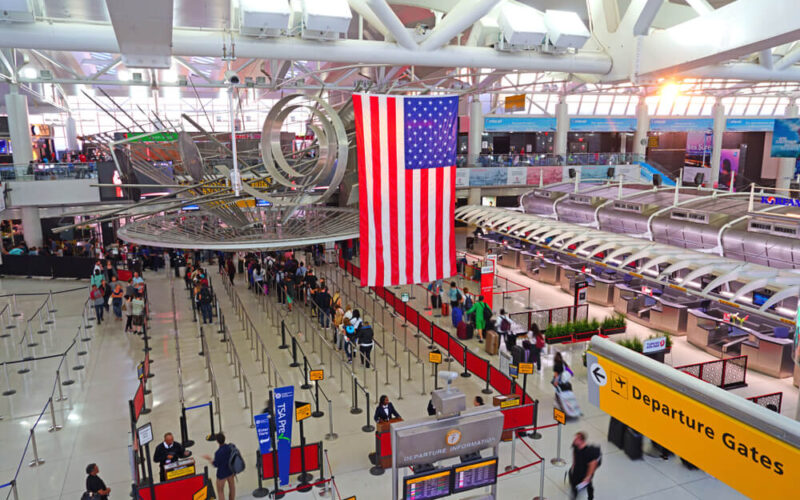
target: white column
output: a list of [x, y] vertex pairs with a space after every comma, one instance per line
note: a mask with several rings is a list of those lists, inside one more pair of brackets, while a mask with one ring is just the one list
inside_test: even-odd
[[66, 119], [65, 128], [65, 133], [67, 145], [67, 149], [72, 151], [76, 151], [80, 149], [80, 147], [77, 138], [77, 130], [76, 123], [72, 115], [70, 113]]
[[12, 145], [13, 153], [13, 163], [18, 174], [24, 174], [27, 170], [28, 163], [33, 160], [32, 141], [28, 116], [28, 109], [27, 96], [18, 94], [18, 87], [15, 85], [10, 85], [10, 91], [5, 97], [5, 102], [9, 125], [9, 133]]
[[24, 235], [24, 239], [28, 247], [41, 247], [43, 244], [43, 238], [39, 208], [34, 206], [26, 206], [21, 208], [22, 227]]
[[627, 134], [625, 133], [620, 133], [620, 144], [619, 149], [620, 147], [620, 153], [624, 153], [623, 154], [627, 152]]
[[568, 107], [562, 96], [556, 106], [556, 130], [554, 142], [554, 154], [562, 157], [563, 165], [566, 165], [567, 147], [567, 142], [569, 127]]
[[725, 128], [725, 112], [724, 105], [719, 100], [712, 106], [713, 126], [712, 149], [710, 164], [711, 168], [711, 185], [716, 186], [722, 190], [723, 186], [717, 186], [719, 178], [719, 172], [723, 135]]
[[482, 200], [481, 193], [481, 188], [470, 188], [468, 191], [467, 205], [481, 205]]
[[643, 98], [641, 98], [636, 107], [636, 119], [637, 119], [632, 148], [632, 153], [643, 157], [646, 153], [647, 143], [647, 136], [649, 129], [649, 119], [648, 108]]
[[[778, 161], [778, 168], [776, 180], [776, 188], [788, 189], [794, 174], [796, 158], [780, 158]], [[795, 101], [786, 107], [785, 114], [785, 118], [794, 118], [798, 116], [798, 106]], [[788, 194], [782, 193], [781, 196], [791, 197]]]
[[481, 145], [483, 132], [483, 123], [482, 104], [478, 96], [474, 96], [470, 102], [470, 107], [469, 116], [470, 120], [468, 138], [468, 152], [467, 165], [472, 166], [477, 165], [479, 161], [479, 156], [482, 149]]

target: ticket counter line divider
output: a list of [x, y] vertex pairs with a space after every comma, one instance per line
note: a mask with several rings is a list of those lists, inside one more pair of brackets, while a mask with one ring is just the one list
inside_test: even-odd
[[[298, 368], [302, 374], [304, 382], [301, 388], [308, 390], [315, 403], [316, 410], [312, 414], [312, 418], [321, 418], [325, 414], [320, 409], [319, 394], [327, 401], [328, 408], [329, 431], [324, 438], [331, 441], [339, 437], [334, 431], [332, 402], [325, 392], [323, 387], [316, 381], [314, 385], [310, 384], [308, 373], [309, 369], [308, 357], [297, 340], [296, 336], [292, 334], [287, 325], [288, 317], [276, 308], [272, 307], [270, 316], [275, 317], [280, 327], [282, 346], [286, 344], [285, 336], [287, 331], [291, 339], [292, 355], [292, 362], [289, 366]], [[274, 370], [276, 382], [284, 383], [278, 372], [277, 368], [268, 353], [260, 331], [256, 327], [237, 291], [230, 283], [223, 278], [222, 282], [233, 307], [243, 326], [245, 333], [246, 339], [250, 341], [251, 348], [256, 354], [256, 360], [258, 361], [259, 351], [256, 344], [256, 339], [261, 349], [262, 371], [264, 355], [269, 360]], [[253, 418], [252, 389], [250, 390], [251, 427], [255, 426]], [[226, 334], [230, 339], [230, 331], [226, 328]], [[298, 350], [303, 362], [298, 361]], [[270, 302], [265, 300], [265, 310]]]
[[[64, 428], [56, 422], [55, 402], [61, 402], [63, 412], [65, 402], [68, 398], [62, 393], [62, 385], [69, 385], [62, 382], [61, 371], [65, 367], [70, 352], [77, 349], [80, 337], [80, 330], [73, 338], [71, 343], [61, 354], [59, 364], [55, 371], [52, 388], [47, 400], [32, 426], [28, 429], [28, 437], [12, 479], [0, 485], [0, 490], [7, 487], [11, 489], [5, 498], [13, 497], [15, 500], [19, 500], [18, 484], [19, 474], [30, 448], [33, 456], [28, 465], [33, 468], [44, 464], [45, 460], [39, 456], [39, 452], [36, 440], [36, 430], [45, 414], [49, 411], [50, 415], [50, 423], [49, 432], [56, 432]], [[11, 396], [16, 393], [7, 384], [7, 389], [3, 396]], [[7, 363], [3, 363], [6, 371], [6, 379], [8, 384]], [[65, 418], [63, 423], [67, 422]]]

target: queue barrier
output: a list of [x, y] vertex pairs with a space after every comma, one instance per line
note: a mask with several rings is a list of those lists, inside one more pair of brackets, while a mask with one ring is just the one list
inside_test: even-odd
[[180, 478], [151, 485], [139, 487], [134, 486], [136, 500], [193, 500], [194, 496], [207, 486], [210, 488], [210, 483], [208, 479], [208, 471], [206, 466], [203, 474]]
[[[290, 467], [289, 474], [293, 475], [322, 469], [322, 442], [316, 442], [308, 443], [304, 446], [295, 446], [291, 448], [290, 455]], [[278, 465], [272, 460], [275, 453], [271, 452], [266, 454], [262, 454], [262, 460], [261, 464], [262, 468], [261, 475], [262, 479], [272, 479], [278, 471]], [[302, 456], [305, 460], [305, 469], [303, 469]]]
[[782, 405], [782, 400], [783, 392], [776, 392], [774, 393], [766, 394], [747, 398], [748, 400], [773, 411], [780, 413]]
[[[432, 343], [437, 344], [449, 355], [464, 366], [465, 372], [476, 376], [487, 383], [487, 388], [482, 391], [486, 394], [490, 394], [489, 385], [501, 394], [519, 394], [525, 403], [534, 400], [526, 393], [523, 397], [522, 390], [514, 381], [496, 368], [487, 360], [473, 353], [469, 348], [448, 332], [424, 317], [388, 289], [384, 287], [370, 287], [378, 297], [384, 299], [387, 305], [392, 307], [399, 316], [404, 318], [423, 335], [429, 339]], [[357, 278], [361, 275], [359, 267], [348, 261], [346, 262], [340, 254], [338, 266]], [[409, 311], [414, 311], [412, 315]]]
[[681, 366], [675, 368], [699, 379], [724, 389], [732, 389], [746, 386], [747, 360], [747, 354], [735, 357]]

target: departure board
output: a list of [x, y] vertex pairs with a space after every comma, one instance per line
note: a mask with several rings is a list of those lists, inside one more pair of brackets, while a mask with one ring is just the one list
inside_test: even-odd
[[496, 483], [497, 479], [497, 457], [453, 467], [454, 477], [453, 493], [455, 493]]
[[404, 500], [426, 500], [440, 498], [451, 494], [451, 479], [452, 469], [438, 470], [411, 476], [404, 477]]

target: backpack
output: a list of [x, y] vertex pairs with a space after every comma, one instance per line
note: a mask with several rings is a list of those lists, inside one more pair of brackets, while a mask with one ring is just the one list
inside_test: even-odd
[[229, 459], [229, 466], [231, 470], [234, 474], [239, 474], [245, 470], [245, 463], [243, 458], [237, 447], [233, 443], [229, 443], [230, 452]]
[[545, 348], [546, 343], [543, 335], [541, 335], [536, 337], [535, 347], [541, 350]]
[[466, 296], [464, 303], [464, 306], [465, 310], [469, 310], [473, 305], [473, 301], [471, 297], [470, 296]]
[[491, 321], [492, 313], [491, 309], [484, 303], [483, 311], [482, 311], [484, 318], [485, 323], [488, 325]]
[[505, 332], [510, 331], [511, 327], [511, 323], [510, 322], [507, 318], [503, 317], [501, 320], [500, 325], [500, 329]]

